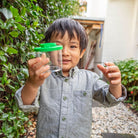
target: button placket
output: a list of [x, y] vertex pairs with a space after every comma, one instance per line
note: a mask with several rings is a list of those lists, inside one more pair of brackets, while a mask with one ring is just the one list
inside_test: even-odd
[[62, 94], [61, 110], [60, 119], [60, 123], [59, 136], [62, 137], [62, 136], [65, 137], [67, 132], [67, 123], [68, 117], [67, 119], [68, 113], [68, 93], [70, 90], [70, 86], [68, 81], [70, 80], [66, 79], [63, 81], [63, 90], [64, 90]]

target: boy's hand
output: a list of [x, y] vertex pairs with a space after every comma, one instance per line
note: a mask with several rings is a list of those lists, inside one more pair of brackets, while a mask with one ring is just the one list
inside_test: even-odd
[[110, 84], [110, 92], [117, 98], [121, 97], [122, 96], [121, 81], [121, 74], [119, 69], [115, 64], [111, 62], [109, 62], [105, 63], [106, 67], [105, 67], [99, 64], [97, 66], [102, 72], [109, 82]]
[[35, 59], [30, 59], [28, 62], [29, 78], [28, 77], [27, 83], [31, 84], [34, 88], [37, 88], [42, 85], [44, 81], [50, 74], [50, 72], [48, 71], [50, 67], [48, 66], [50, 65], [46, 65], [49, 61], [48, 57], [47, 59], [46, 56], [44, 53], [40, 56], [42, 57], [33, 58]]

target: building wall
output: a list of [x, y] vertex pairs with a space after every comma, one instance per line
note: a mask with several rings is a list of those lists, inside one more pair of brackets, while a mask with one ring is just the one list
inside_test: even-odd
[[97, 47], [100, 45], [97, 45], [96, 51], [95, 62], [95, 66], [96, 68], [96, 64], [100, 62], [103, 63], [107, 61], [113, 61], [122, 60], [130, 58], [133, 58], [138, 59], [138, 0], [87, 0], [87, 14], [85, 14], [89, 17], [104, 18], [105, 21], [104, 25], [104, 29], [102, 42], [102, 46], [101, 48]]
[[108, 61], [125, 60], [123, 59], [130, 58], [137, 58], [136, 50], [138, 54], [138, 49], [135, 42], [136, 36], [136, 21], [137, 13], [136, 15], [137, 5], [136, 7], [137, 0], [108, 0], [107, 10], [107, 14], [105, 20], [104, 30], [103, 49], [103, 59], [102, 57], [103, 62]]
[[87, 0], [87, 9], [86, 16], [89, 17], [104, 18], [105, 18], [106, 14], [107, 2], [109, 0]]
[[134, 13], [135, 11], [134, 22], [134, 38], [133, 36], [134, 40], [134, 54], [136, 59], [138, 59], [138, 0], [135, 0], [135, 9]]

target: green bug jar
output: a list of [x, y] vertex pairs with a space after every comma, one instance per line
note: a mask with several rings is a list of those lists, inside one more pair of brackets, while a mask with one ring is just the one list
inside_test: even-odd
[[45, 52], [46, 56], [50, 59], [50, 62], [48, 63], [50, 66], [50, 71], [53, 72], [57, 72], [62, 70], [62, 52], [63, 46], [61, 45], [56, 45], [56, 43], [42, 43], [41, 42], [40, 47], [35, 47], [34, 50], [35, 51], [37, 56], [41, 56], [43, 52], [44, 54]]

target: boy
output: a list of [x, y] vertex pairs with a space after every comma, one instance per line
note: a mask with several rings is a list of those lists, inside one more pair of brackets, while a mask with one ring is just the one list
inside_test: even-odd
[[[44, 42], [54, 42], [58, 45], [62, 45], [63, 47], [62, 53], [63, 65], [61, 72], [52, 73], [48, 72], [49, 68], [48, 64], [49, 60], [44, 53], [41, 57], [32, 59], [28, 61], [29, 77], [27, 81], [24, 86], [17, 91], [15, 96], [18, 102], [19, 107], [24, 111], [30, 111], [39, 110], [38, 114], [37, 133], [37, 138], [90, 138], [91, 133], [92, 113], [92, 98], [98, 101], [107, 106], [112, 106], [124, 100], [126, 96], [126, 92], [125, 88], [121, 84], [121, 76], [119, 68], [112, 63], [104, 63], [108, 67], [103, 67], [101, 64], [96, 66], [102, 71], [104, 75], [109, 81], [109, 85], [100, 79], [98, 75], [90, 71], [82, 69], [78, 69], [77, 65], [80, 59], [83, 55], [86, 49], [87, 43], [87, 36], [83, 27], [77, 22], [71, 19], [67, 18], [62, 18], [56, 20], [48, 29], [46, 32]], [[38, 98], [40, 98], [40, 101], [38, 105]]]

